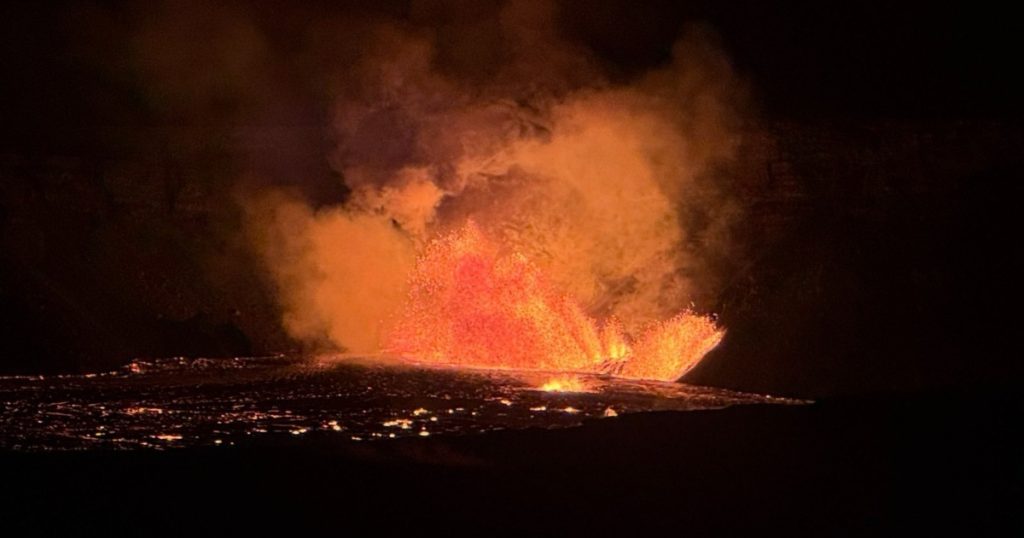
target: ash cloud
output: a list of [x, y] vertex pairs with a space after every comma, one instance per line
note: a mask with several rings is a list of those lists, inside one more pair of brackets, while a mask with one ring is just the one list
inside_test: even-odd
[[[174, 15], [139, 25], [136, 57], [142, 74], [159, 90], [152, 98], [200, 117], [215, 113], [233, 141], [264, 137], [261, 148], [274, 147], [282, 157], [269, 165], [264, 151], [240, 150], [239, 200], [247, 235], [278, 295], [284, 328], [298, 341], [356, 352], [375, 352], [381, 332], [402, 303], [407, 279], [425, 243], [472, 220], [493, 240], [530, 258], [594, 317], [617, 317], [631, 335], [713, 293], [715, 278], [702, 260], [714, 250], [727, 250], [730, 212], [726, 195], [701, 178], [736, 152], [744, 89], [710, 31], [700, 27], [684, 28], [667, 64], [624, 80], [610, 76], [601, 59], [578, 43], [562, 37], [561, 26], [572, 6], [549, 2], [510, 2], [494, 6], [471, 2], [416, 2], [396, 13], [374, 12], [302, 19], [301, 14], [284, 21], [238, 8], [169, 4]], [[212, 51], [166, 50], [160, 45], [167, 24], [179, 24], [197, 11], [205, 17], [200, 29], [214, 37]], [[321, 101], [320, 136], [277, 127], [270, 134], [253, 127], [290, 115], [317, 116], [299, 104], [303, 92]], [[334, 179], [345, 194], [326, 201], [310, 195], [308, 174]], [[260, 32], [269, 25], [302, 30], [285, 45]], [[210, 58], [202, 77], [183, 67], [192, 58]], [[330, 169], [310, 167], [310, 156], [321, 159]]]

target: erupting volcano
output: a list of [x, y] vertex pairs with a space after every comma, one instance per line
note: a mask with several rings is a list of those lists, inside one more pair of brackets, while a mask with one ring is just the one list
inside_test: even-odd
[[333, 98], [329, 123], [330, 165], [344, 183], [344, 195], [323, 201], [297, 189], [257, 189], [244, 199], [251, 230], [280, 302], [283, 325], [289, 336], [313, 349], [359, 356], [393, 355], [415, 363], [481, 368], [597, 373], [636, 379], [677, 380], [722, 340], [724, 331], [712, 316], [724, 260], [734, 257], [729, 229], [737, 211], [715, 168], [735, 157], [742, 87], [714, 39], [692, 27], [673, 47], [671, 61], [626, 79], [608, 76], [590, 54], [560, 37], [550, 5], [514, 2], [502, 10], [503, 61], [476, 75], [445, 68], [447, 49], [430, 35], [390, 26], [372, 27]]
[[600, 323], [589, 315], [570, 297], [556, 290], [537, 267], [519, 252], [502, 253], [471, 220], [461, 230], [431, 242], [417, 262], [407, 300], [384, 339], [382, 349], [412, 361], [460, 366], [506, 369], [572, 371], [604, 373], [633, 378], [675, 380], [695, 366], [704, 355], [718, 344], [724, 333], [711, 318], [687, 312], [647, 328], [637, 340], [630, 342], [613, 316]]

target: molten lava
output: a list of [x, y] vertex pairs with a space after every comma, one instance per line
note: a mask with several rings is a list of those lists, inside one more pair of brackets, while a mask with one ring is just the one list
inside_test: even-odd
[[645, 330], [635, 340], [624, 334], [614, 317], [600, 323], [586, 313], [572, 298], [555, 290], [539, 268], [520, 254], [503, 252], [471, 221], [458, 231], [430, 242], [418, 261], [411, 277], [408, 298], [382, 339], [382, 349], [414, 361], [457, 366], [501, 369], [597, 372], [632, 378], [674, 380], [685, 374], [719, 343], [725, 332], [710, 318], [687, 311]]
[[560, 376], [549, 380], [540, 386], [540, 390], [547, 392], [588, 392], [589, 390], [585, 383], [578, 376]]

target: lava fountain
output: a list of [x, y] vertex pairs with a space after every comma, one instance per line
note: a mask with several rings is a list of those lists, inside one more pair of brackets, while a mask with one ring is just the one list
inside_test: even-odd
[[610, 374], [629, 378], [676, 380], [691, 369], [720, 342], [725, 333], [711, 317], [685, 312], [649, 327], [635, 340], [629, 340], [614, 317], [600, 322], [587, 314], [570, 296], [558, 292], [537, 266], [519, 252], [504, 252], [487, 239], [472, 220], [459, 230], [431, 242], [417, 261], [410, 283], [407, 300], [386, 332], [381, 349], [414, 362], [478, 368], [567, 371]]
[[636, 379], [677, 380], [697, 364], [725, 335], [715, 318], [684, 309], [714, 304], [728, 257], [736, 255], [730, 240], [731, 221], [740, 213], [730, 196], [719, 165], [736, 157], [742, 84], [714, 40], [698, 29], [688, 30], [673, 47], [671, 61], [625, 80], [605, 74], [590, 54], [561, 37], [554, 7], [532, 2], [511, 2], [502, 11], [503, 61], [475, 75], [445, 68], [446, 48], [435, 43], [432, 32], [421, 33], [388, 25], [368, 31], [360, 55], [343, 72], [331, 108], [329, 165], [345, 183], [346, 197], [328, 203], [297, 188], [265, 189], [262, 183], [240, 197], [246, 211], [247, 229], [277, 294], [284, 332], [310, 349], [345, 352], [349, 356], [392, 355], [423, 365], [612, 375]]

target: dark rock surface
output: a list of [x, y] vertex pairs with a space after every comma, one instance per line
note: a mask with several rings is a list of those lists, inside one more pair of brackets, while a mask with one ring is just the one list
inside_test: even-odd
[[730, 331], [722, 345], [687, 378], [693, 382], [810, 396], [1020, 381], [1022, 368], [1014, 353], [1017, 317], [1013, 313], [1024, 298], [1019, 251], [1013, 238], [1017, 228], [1014, 206], [1022, 193], [1024, 134], [1019, 127], [996, 123], [875, 122], [854, 124], [780, 124], [749, 137], [730, 177], [741, 178], [735, 191], [747, 210], [735, 232], [743, 250], [737, 257], [744, 265], [727, 269], [732, 281], [726, 282], [714, 308]]
[[832, 400], [809, 406], [743, 406], [717, 411], [646, 413], [594, 421], [574, 429], [510, 431], [468, 436], [357, 443], [288, 436], [246, 447], [158, 451], [0, 454], [4, 482], [0, 499], [5, 528], [18, 535], [108, 532], [187, 534], [235, 534], [284, 526], [289, 533], [313, 529], [334, 534], [423, 534], [432, 529], [445, 535], [590, 536], [658, 534], [844, 536], [1017, 535], [1022, 529], [1020, 398], [1014, 393], [930, 393], [926, 395]]

